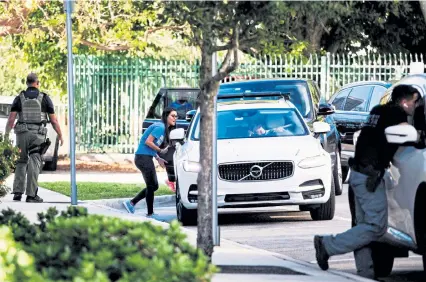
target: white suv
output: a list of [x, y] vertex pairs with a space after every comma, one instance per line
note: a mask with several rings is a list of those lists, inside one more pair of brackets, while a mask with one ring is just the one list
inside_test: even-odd
[[[408, 257], [410, 251], [422, 255], [424, 268], [426, 267], [426, 144], [426, 127], [424, 101], [422, 106], [417, 108], [413, 123], [416, 127], [409, 125], [399, 125], [388, 127], [385, 131], [388, 142], [400, 145], [391, 163], [390, 168], [386, 170], [384, 177], [388, 203], [388, 225], [387, 232], [381, 240], [373, 245], [373, 258], [376, 275], [380, 277], [386, 276], [391, 273], [395, 257]], [[381, 102], [382, 104], [388, 102], [393, 88], [397, 85], [408, 84], [418, 89], [421, 95], [425, 100], [426, 88], [426, 74], [407, 76], [387, 90]], [[354, 203], [350, 193], [350, 205], [353, 210]], [[359, 132], [354, 137], [354, 143], [356, 143]], [[422, 133], [419, 140], [418, 132]]]
[[[322, 148], [318, 136], [331, 130], [330, 126], [323, 122], [315, 122], [312, 133], [299, 112], [288, 100], [276, 100], [219, 102], [217, 114], [218, 141], [217, 154], [218, 171], [217, 182], [217, 199], [219, 211], [223, 213], [226, 208], [244, 208], [249, 209], [259, 207], [290, 205], [300, 205], [301, 210], [310, 211], [313, 220], [330, 220], [334, 217], [335, 203], [334, 182], [331, 165], [331, 156]], [[176, 129], [171, 132], [170, 139], [176, 141], [183, 141], [183, 145], [177, 143], [174, 158], [174, 166], [176, 178], [176, 206], [178, 219], [183, 225], [195, 224], [197, 212], [197, 179], [200, 168], [199, 162], [200, 142], [200, 113], [198, 110], [185, 136], [183, 129]]]

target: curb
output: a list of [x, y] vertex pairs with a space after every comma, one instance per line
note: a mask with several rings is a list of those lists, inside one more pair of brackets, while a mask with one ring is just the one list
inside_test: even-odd
[[[286, 255], [281, 254], [261, 249], [226, 239], [221, 239], [221, 241], [247, 249], [255, 251], [259, 253], [263, 253], [268, 254], [277, 258], [293, 263], [302, 267], [305, 267], [309, 269], [309, 271], [304, 270], [300, 270], [297, 266], [291, 268], [292, 270], [305, 273], [305, 274], [315, 276], [316, 273], [322, 273], [326, 272], [336, 275], [340, 276], [344, 279], [348, 279], [351, 281], [367, 282], [372, 281], [376, 281], [371, 279], [365, 278], [361, 276], [345, 272], [338, 270], [330, 269], [326, 271], [322, 271], [316, 264], [312, 264], [306, 261], [295, 259]], [[191, 229], [187, 231], [192, 231]], [[185, 229], [187, 228], [181, 227]]]
[[[125, 211], [125, 209], [122, 203], [126, 200], [128, 200], [131, 198], [117, 198], [113, 199], [91, 200], [85, 202], [89, 204], [93, 204], [99, 206], [104, 206], [115, 209], [116, 210], [121, 210]], [[176, 202], [175, 201], [175, 195], [164, 195], [162, 196], [155, 196], [154, 199], [154, 207], [163, 207], [174, 206]], [[145, 200], [141, 200], [141, 201], [137, 203], [135, 207], [136, 211], [146, 209], [146, 202]]]

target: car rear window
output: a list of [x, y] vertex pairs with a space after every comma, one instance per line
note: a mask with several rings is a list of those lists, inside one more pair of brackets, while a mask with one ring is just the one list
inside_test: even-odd
[[166, 97], [162, 97], [157, 103], [154, 110], [153, 114], [153, 118], [160, 119], [163, 111], [166, 107], [172, 107], [177, 110], [178, 115], [178, 119], [185, 119], [187, 112], [194, 109], [197, 109], [197, 98], [200, 90], [194, 89], [174, 89], [172, 90], [167, 90], [167, 94]]
[[353, 88], [348, 88], [342, 90], [336, 94], [331, 99], [331, 103], [335, 108], [337, 110], [343, 110], [345, 100], [352, 89]]
[[381, 99], [384, 95], [384, 93], [388, 89], [382, 86], [375, 86], [371, 97], [369, 107], [369, 111], [371, 111], [373, 107], [374, 107], [379, 104]]
[[344, 107], [344, 111], [353, 111], [364, 112], [368, 110], [366, 108], [369, 101], [370, 94], [372, 89], [372, 86], [357, 86], [359, 87], [354, 87], [349, 95], [346, 100]]
[[177, 110], [178, 115], [178, 119], [185, 119], [186, 115], [188, 111], [196, 109], [196, 104], [199, 90], [168, 90], [167, 93], [166, 106], [171, 107]]

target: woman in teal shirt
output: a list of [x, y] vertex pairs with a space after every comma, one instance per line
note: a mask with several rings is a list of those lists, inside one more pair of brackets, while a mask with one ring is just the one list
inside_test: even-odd
[[[141, 137], [138, 148], [135, 154], [135, 164], [142, 174], [147, 187], [137, 194], [133, 199], [123, 202], [124, 206], [129, 213], [135, 213], [135, 205], [141, 200], [145, 198], [147, 206], [147, 216], [152, 216], [153, 214], [154, 192], [159, 188], [157, 176], [153, 160], [154, 156], [162, 168], [165, 168], [166, 161], [158, 156], [158, 153], [165, 154], [168, 149], [170, 131], [175, 128], [176, 124], [177, 114], [176, 110], [172, 108], [166, 108], [162, 114], [161, 122], [155, 123], [150, 126]], [[164, 142], [166, 146], [163, 150], [160, 148]]]

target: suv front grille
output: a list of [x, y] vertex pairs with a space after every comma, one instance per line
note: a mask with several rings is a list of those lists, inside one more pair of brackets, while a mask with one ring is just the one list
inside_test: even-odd
[[274, 193], [264, 193], [242, 194], [229, 194], [225, 196], [225, 202], [242, 202], [261, 201], [269, 201], [286, 200], [290, 199], [289, 193], [287, 192], [276, 192]]
[[276, 180], [285, 178], [289, 177], [293, 175], [294, 166], [292, 162], [288, 161], [272, 161], [270, 162], [262, 162], [242, 163], [224, 164], [220, 164], [218, 168], [219, 176], [222, 180], [233, 181], [255, 181]]

